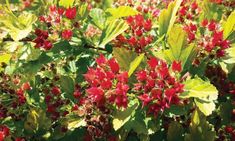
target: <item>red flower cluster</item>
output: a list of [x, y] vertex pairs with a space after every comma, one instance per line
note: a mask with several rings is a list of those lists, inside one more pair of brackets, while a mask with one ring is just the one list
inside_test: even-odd
[[73, 34], [72, 30], [66, 29], [68, 30], [64, 30], [62, 33], [62, 38], [66, 40], [70, 40], [73, 35]]
[[211, 53], [215, 52], [215, 54], [219, 59], [219, 57], [223, 57], [225, 54], [225, 49], [229, 48], [230, 47], [230, 43], [229, 40], [223, 39], [223, 31], [221, 30], [219, 30], [219, 26], [216, 22], [212, 20], [209, 23], [206, 19], [202, 21], [201, 25], [203, 26], [204, 30], [206, 30], [209, 32], [204, 32], [209, 34], [204, 34], [202, 40], [199, 44], [202, 48], [204, 48], [206, 52]]
[[[169, 108], [171, 104], [180, 104], [179, 94], [183, 92], [183, 89], [184, 85], [179, 82], [171, 73], [166, 63], [162, 60], [152, 57], [148, 62], [148, 68], [147, 68], [136, 73], [136, 77], [138, 81], [135, 85], [134, 89], [137, 93], [140, 92], [140, 96], [137, 97], [142, 101], [142, 106], [144, 107], [146, 106], [148, 110], [147, 113], [150, 114], [154, 114], [154, 116], [157, 116], [159, 112], [163, 112], [165, 108]], [[176, 73], [181, 72], [182, 68], [181, 67], [181, 63], [179, 62], [174, 61], [171, 67], [172, 73]]]
[[38, 48], [42, 48], [46, 50], [50, 50], [51, 49], [53, 45], [51, 41], [48, 40], [48, 31], [45, 31], [40, 29], [36, 29], [35, 32], [35, 33], [37, 36], [37, 38], [32, 42], [36, 43], [36, 46], [34, 47]]
[[66, 10], [65, 15], [67, 18], [73, 20], [71, 19], [75, 19], [76, 15], [77, 12], [76, 7], [72, 7], [74, 8], [69, 8]]
[[39, 19], [41, 22], [49, 23], [53, 25], [54, 24], [59, 24], [61, 21], [63, 15], [65, 11], [66, 10], [62, 8], [58, 8], [54, 5], [53, 5], [49, 7], [49, 15], [44, 16], [40, 16]]
[[16, 94], [18, 99], [18, 103], [16, 106], [16, 103], [13, 104], [13, 107], [16, 108], [18, 104], [19, 105], [21, 105], [25, 104], [26, 100], [25, 95], [24, 96], [25, 91], [30, 90], [31, 89], [30, 84], [29, 82], [25, 82], [27, 83], [23, 83], [21, 87], [22, 88], [19, 88], [16, 92]]
[[68, 103], [70, 102], [65, 99], [62, 99], [60, 96], [62, 92], [61, 91], [59, 87], [55, 86], [53, 86], [50, 91], [46, 91], [43, 93], [46, 93], [45, 100], [47, 107], [47, 112], [50, 113], [51, 117], [51, 119], [56, 120], [60, 117], [63, 116], [65, 116], [70, 113], [69, 112], [65, 110], [61, 110], [61, 107], [64, 105], [70, 104]]
[[91, 100], [96, 103], [97, 106], [103, 106], [108, 103], [115, 104], [120, 108], [122, 107], [126, 108], [128, 103], [127, 94], [129, 87], [127, 84], [128, 80], [128, 73], [126, 72], [120, 72], [119, 64], [117, 62], [114, 58], [108, 60], [102, 55], [100, 55], [100, 57], [96, 59], [97, 67], [95, 68], [89, 68], [88, 72], [84, 75], [85, 79], [88, 83], [89, 87], [86, 91], [86, 92]]
[[195, 1], [192, 2], [187, 0], [184, 0], [181, 4], [181, 6], [178, 12], [179, 17], [178, 21], [180, 22], [184, 22], [186, 19], [189, 20], [194, 20], [199, 15], [201, 10], [200, 9], [198, 6], [197, 2]]
[[197, 30], [197, 26], [194, 24], [190, 23], [190, 24], [185, 26], [184, 29], [187, 33], [188, 35], [188, 42], [190, 43], [194, 40], [196, 39], [196, 35], [195, 37]]
[[4, 137], [5, 138], [10, 135], [10, 130], [7, 126], [3, 125], [0, 125], [0, 141], [4, 141]]
[[128, 37], [122, 36], [124, 35], [119, 35], [117, 38], [119, 44], [127, 44], [127, 47], [131, 47], [129, 48], [132, 49], [134, 48], [135, 51], [139, 53], [143, 52], [144, 48], [153, 41], [153, 36], [149, 34], [152, 28], [152, 21], [149, 19], [145, 19], [144, 16], [139, 14], [140, 15], [132, 16], [131, 16], [127, 18], [127, 22], [130, 26], [131, 27], [130, 31], [126, 31], [129, 33], [130, 32], [129, 36]]

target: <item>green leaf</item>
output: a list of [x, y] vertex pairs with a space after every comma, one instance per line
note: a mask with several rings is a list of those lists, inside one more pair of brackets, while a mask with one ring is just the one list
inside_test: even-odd
[[171, 63], [175, 60], [181, 61], [182, 65], [182, 67], [185, 69], [192, 65], [191, 64], [192, 61], [196, 55], [196, 47], [194, 43], [187, 45], [187, 36], [186, 32], [182, 29], [182, 27], [178, 25], [174, 25], [169, 34], [168, 40], [167, 40], [170, 47], [170, 48], [154, 54], [155, 56], [159, 57], [159, 56], [164, 59], [168, 62]]
[[107, 24], [102, 32], [102, 34], [100, 40], [99, 46], [103, 48], [104, 48], [106, 44], [107, 44], [117, 37], [119, 35], [124, 32], [124, 31], [128, 29], [129, 26], [128, 25], [125, 21], [121, 20], [113, 20], [111, 21]]
[[123, 125], [129, 121], [132, 115], [135, 111], [136, 107], [137, 109], [138, 104], [134, 104], [133, 106], [129, 107], [123, 111], [118, 110], [118, 112], [117, 110], [113, 117], [113, 127], [115, 131], [116, 131], [122, 127]]
[[120, 6], [117, 8], [108, 8], [105, 12], [110, 16], [109, 19], [109, 20], [112, 19], [116, 19], [125, 17], [137, 15], [138, 13], [138, 11], [137, 11], [131, 7], [127, 6]]
[[28, 35], [32, 30], [32, 24], [36, 22], [37, 18], [35, 15], [30, 13], [24, 12], [20, 15], [17, 17], [11, 13], [9, 12], [5, 15], [0, 16], [0, 19], [5, 28], [5, 30], [7, 30], [11, 37], [14, 41], [18, 41], [28, 36]]
[[185, 83], [185, 87], [184, 88], [185, 92], [179, 96], [182, 98], [195, 98], [195, 103], [200, 110], [207, 116], [210, 115], [215, 108], [215, 104], [212, 102], [218, 98], [218, 92], [216, 88], [208, 81], [204, 81], [198, 77], [195, 77], [197, 78], [187, 80]]
[[79, 119], [81, 120], [75, 119], [77, 120], [71, 119], [70, 118], [67, 122], [67, 126], [68, 130], [72, 131], [77, 128], [81, 127], [86, 126], [86, 124], [85, 119]]
[[74, 0], [60, 0], [59, 2], [59, 6], [61, 6], [67, 8], [72, 7], [74, 2]]
[[213, 3], [209, 0], [202, 0], [204, 1], [200, 2], [201, 5], [200, 6], [202, 9], [202, 13], [200, 15], [202, 19], [207, 19], [211, 20], [209, 19], [218, 20], [218, 22], [221, 18], [223, 13], [223, 8], [219, 7], [218, 4], [214, 3]]
[[227, 20], [223, 25], [223, 35], [224, 39], [227, 39], [232, 33], [233, 32], [235, 31], [235, 19], [234, 21], [235, 17], [235, 11], [233, 11], [229, 16]]
[[81, 5], [78, 13], [80, 18], [83, 19], [85, 19], [88, 15], [89, 14], [88, 5], [89, 4], [85, 3]]
[[235, 44], [232, 44], [232, 47], [227, 49], [226, 48], [227, 56], [224, 61], [225, 63], [230, 64], [234, 64], [235, 62]]
[[[60, 86], [61, 86], [63, 91], [65, 91], [67, 95], [71, 95], [72, 95], [72, 94], [74, 91], [74, 82], [72, 78], [68, 76], [62, 76], [60, 79]], [[66, 96], [68, 97], [70, 96]]]
[[171, 29], [176, 19], [176, 14], [181, 4], [182, 0], [175, 0], [175, 1], [169, 4], [167, 9], [162, 10], [162, 11], [159, 16], [159, 35], [160, 37], [164, 35], [165, 34], [169, 34], [169, 32]]
[[174, 121], [170, 123], [167, 133], [167, 141], [183, 141], [183, 135], [182, 137], [183, 133], [183, 128], [181, 124], [176, 121]]
[[206, 116], [211, 115], [213, 111], [214, 111], [216, 107], [215, 103], [211, 101], [212, 102], [208, 102], [195, 98], [195, 100], [194, 101], [196, 105], [203, 114], [204, 112], [204, 116], [205, 114]]
[[187, 35], [185, 31], [178, 25], [175, 25], [169, 33], [168, 42], [170, 46], [170, 49], [174, 58], [178, 60], [180, 57], [182, 53], [181, 52], [185, 46], [187, 42]]
[[0, 64], [3, 63], [4, 63], [8, 64], [12, 56], [11, 54], [4, 53], [3, 55], [0, 51]]
[[92, 21], [91, 19], [92, 23], [102, 30], [104, 26], [106, 19], [104, 11], [101, 9], [96, 8], [92, 9], [89, 13], [89, 15], [92, 19]]
[[233, 110], [233, 108], [232, 101], [225, 101], [227, 102], [223, 102], [219, 105], [218, 112], [218, 113], [221, 118], [222, 124], [227, 125], [231, 122], [232, 114], [231, 114]]
[[205, 81], [198, 77], [195, 78], [186, 80], [184, 88], [185, 92], [184, 93], [180, 95], [180, 97], [185, 98], [190, 98], [192, 97], [204, 100], [209, 102], [213, 100], [216, 100], [218, 96], [218, 92], [215, 86], [212, 85], [209, 81]]
[[139, 57], [138, 56], [135, 52], [128, 50], [124, 48], [113, 48], [113, 55], [117, 60], [119, 64], [121, 69], [126, 71], [130, 69], [130, 66], [131, 62], [135, 60], [135, 58]]
[[216, 133], [213, 128], [213, 125], [209, 124], [210, 123], [206, 121], [206, 117], [198, 111], [196, 109], [192, 117], [192, 123], [190, 124], [189, 133], [185, 135], [185, 141], [214, 141], [216, 136]]
[[128, 74], [129, 78], [131, 76], [136, 69], [140, 64], [141, 62], [144, 58], [144, 53], [141, 54], [137, 57], [136, 57], [134, 61], [132, 61], [129, 68], [130, 68]]

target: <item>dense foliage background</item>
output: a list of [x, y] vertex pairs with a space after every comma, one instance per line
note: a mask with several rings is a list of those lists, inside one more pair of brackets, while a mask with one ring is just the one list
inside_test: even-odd
[[0, 141], [42, 141], [46, 140], [73, 141], [222, 141], [235, 141], [235, 2], [231, 0], [113, 0], [0, 0]]

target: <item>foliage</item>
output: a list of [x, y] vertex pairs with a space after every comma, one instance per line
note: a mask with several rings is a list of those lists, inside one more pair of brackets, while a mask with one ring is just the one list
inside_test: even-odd
[[161, 1], [151, 0], [33, 0], [1, 0], [0, 5], [0, 141], [65, 141], [69, 140], [80, 141], [166, 141], [231, 141], [235, 140], [235, 56], [235, 20], [234, 2], [227, 0], [222, 1], [216, 0], [167, 0]]

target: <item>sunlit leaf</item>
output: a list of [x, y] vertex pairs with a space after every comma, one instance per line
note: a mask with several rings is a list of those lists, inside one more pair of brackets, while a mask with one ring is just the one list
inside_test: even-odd
[[131, 7], [127, 6], [120, 6], [117, 8], [108, 8], [105, 12], [109, 15], [110, 15], [109, 19], [114, 19], [126, 17], [136, 15], [138, 14], [138, 11], [137, 11]]
[[125, 21], [121, 20], [113, 20], [109, 22], [104, 29], [101, 36], [99, 46], [104, 48], [106, 44], [107, 44], [117, 37], [119, 35], [125, 31], [129, 27], [127, 23]]
[[131, 62], [129, 69], [128, 76], [130, 77], [132, 74], [140, 64], [141, 62], [144, 58], [144, 54], [143, 54], [139, 55], [139, 56], [135, 58], [135, 60]]
[[72, 7], [74, 2], [74, 0], [60, 0], [59, 3], [59, 5], [64, 7], [67, 8]]
[[170, 31], [176, 19], [176, 14], [181, 4], [182, 0], [174, 0], [176, 1], [172, 2], [169, 4], [167, 9], [162, 10], [162, 11], [159, 16], [159, 33], [160, 37], [164, 35], [164, 34], [168, 34]]

